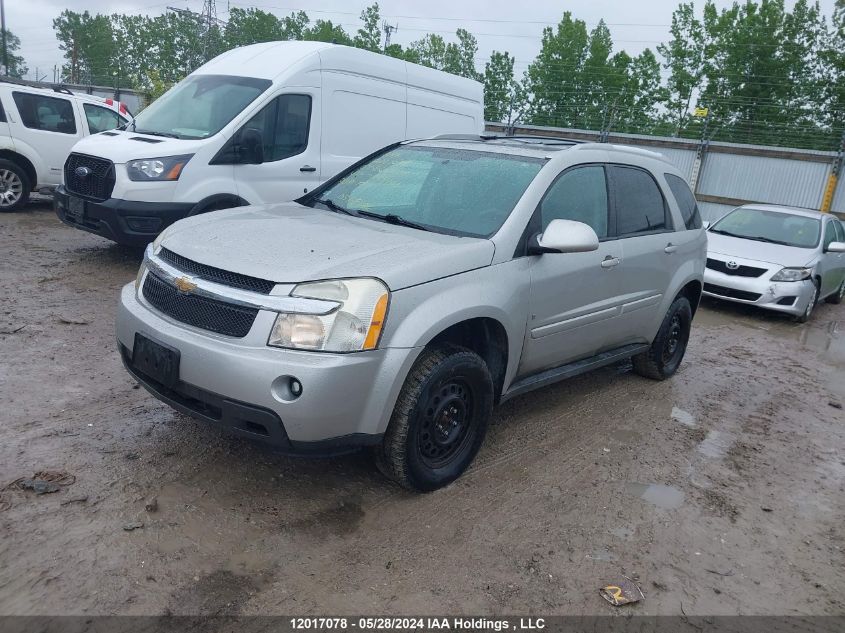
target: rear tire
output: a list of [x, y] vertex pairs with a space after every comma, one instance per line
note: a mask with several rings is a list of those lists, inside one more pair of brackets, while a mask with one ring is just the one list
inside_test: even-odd
[[842, 303], [843, 299], [845, 299], [845, 280], [844, 278], [837, 292], [836, 292], [825, 299], [828, 303], [837, 305]]
[[686, 297], [681, 296], [676, 298], [670, 307], [650, 348], [646, 351], [632, 358], [634, 371], [640, 375], [655, 380], [664, 380], [672, 376], [677, 370], [684, 357], [691, 329], [692, 315], [691, 305]]
[[382, 473], [405, 488], [422, 492], [433, 491], [454, 481], [468, 468], [483, 442], [492, 412], [494, 387], [490, 373], [485, 362], [473, 351], [454, 345], [443, 345], [423, 351], [411, 370], [401, 390], [382, 444], [376, 450], [376, 463]]
[[0, 212], [14, 211], [26, 204], [29, 198], [31, 190], [31, 183], [24, 169], [16, 163], [5, 159], [0, 159]]

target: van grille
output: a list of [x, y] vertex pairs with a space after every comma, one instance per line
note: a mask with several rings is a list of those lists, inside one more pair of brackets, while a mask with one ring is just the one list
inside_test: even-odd
[[237, 338], [243, 338], [248, 334], [259, 310], [234, 305], [208, 298], [182, 292], [153, 273], [148, 271], [142, 290], [144, 298], [156, 309], [180, 322], [202, 329]]
[[82, 154], [71, 153], [66, 161], [64, 171], [65, 186], [68, 192], [87, 198], [103, 202], [111, 196], [115, 182], [114, 166], [111, 161]]

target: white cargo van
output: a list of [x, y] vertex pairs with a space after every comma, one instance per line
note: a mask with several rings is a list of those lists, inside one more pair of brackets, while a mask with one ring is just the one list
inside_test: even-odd
[[233, 49], [208, 62], [144, 110], [125, 129], [108, 132], [78, 142], [65, 165], [63, 186], [56, 191], [56, 212], [63, 222], [127, 245], [144, 245], [171, 223], [183, 217], [223, 208], [296, 199], [374, 150], [404, 139], [446, 133], [480, 134], [483, 129], [483, 86], [478, 82], [356, 48], [316, 42], [270, 42]]

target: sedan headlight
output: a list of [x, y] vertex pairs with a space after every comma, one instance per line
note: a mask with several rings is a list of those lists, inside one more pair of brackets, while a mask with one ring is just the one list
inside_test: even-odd
[[812, 275], [812, 269], [800, 267], [787, 267], [776, 273], [771, 279], [771, 281], [784, 282], [794, 282], [809, 279]]
[[330, 314], [324, 315], [293, 313], [281, 313], [276, 317], [267, 345], [295, 349], [334, 352], [349, 352], [375, 349], [378, 344], [386, 317], [389, 300], [389, 291], [381, 281], [369, 278], [324, 281], [300, 284], [293, 289], [291, 296], [339, 302], [339, 307]]
[[127, 162], [127, 173], [130, 180], [135, 181], [174, 181], [178, 179], [182, 171], [193, 154], [176, 156], [134, 160]]

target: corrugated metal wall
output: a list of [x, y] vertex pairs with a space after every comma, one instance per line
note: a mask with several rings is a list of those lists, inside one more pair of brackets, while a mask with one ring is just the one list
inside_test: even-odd
[[[713, 142], [704, 156], [696, 190], [704, 219], [714, 220], [744, 201], [785, 205], [819, 209], [836, 153], [819, 151]], [[626, 134], [609, 134], [610, 143], [630, 145], [660, 153], [690, 179], [699, 143], [694, 140]], [[597, 131], [531, 126], [519, 126], [514, 133], [525, 134], [549, 135], [588, 141], [599, 141], [600, 135]], [[845, 170], [840, 176], [832, 205], [832, 211], [845, 215]], [[487, 123], [489, 131], [503, 132], [504, 128], [501, 124]]]

